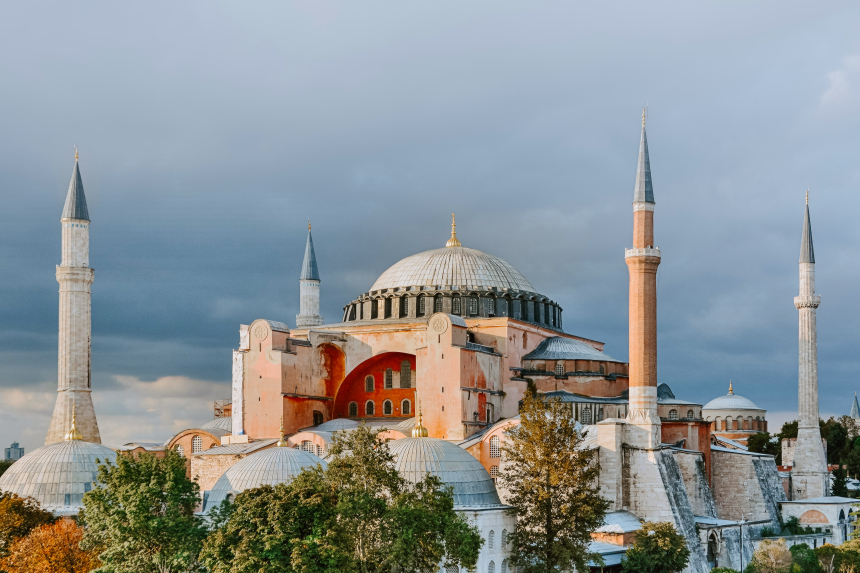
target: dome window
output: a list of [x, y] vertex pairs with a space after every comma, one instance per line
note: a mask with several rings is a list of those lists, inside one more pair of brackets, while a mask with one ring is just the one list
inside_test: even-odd
[[392, 415], [393, 411], [393, 405], [391, 401], [389, 400], [385, 400], [383, 404], [383, 415], [388, 416]]
[[375, 413], [375, 406], [373, 401], [367, 401], [365, 407], [365, 415], [369, 416], [373, 416]]
[[377, 319], [378, 317], [378, 300], [372, 300], [370, 301], [371, 309], [371, 319]]
[[673, 410], [670, 410], [668, 419], [671, 420], [678, 420], [679, 418], [678, 411], [675, 409], [671, 409]]
[[350, 402], [348, 408], [348, 416], [351, 417], [356, 417], [357, 415], [357, 403], [355, 402]]
[[495, 316], [496, 312], [496, 308], [495, 299], [493, 298], [487, 298], [486, 301], [487, 315], [490, 316]]
[[456, 315], [460, 315], [461, 313], [461, 298], [459, 297], [454, 297], [452, 303], [452, 313]]
[[605, 367], [602, 363], [599, 367], [599, 374], [604, 375], [605, 373]]
[[315, 453], [315, 445], [309, 440], [303, 440], [301, 444], [301, 450], [308, 453]]
[[384, 377], [384, 389], [393, 389], [393, 372], [391, 368], [387, 368], [385, 372]]
[[434, 312], [442, 312], [443, 310], [443, 300], [441, 296], [436, 296], [434, 300]]
[[365, 379], [365, 392], [373, 392], [374, 390], [374, 378], [372, 375], [368, 375]]
[[510, 298], [505, 300], [506, 316], [512, 317], [513, 315], [513, 302]]
[[473, 316], [478, 314], [478, 298], [476, 297], [470, 297], [469, 300], [469, 314]]
[[520, 301], [521, 311], [521, 319], [524, 321], [528, 321], [528, 314], [529, 316], [528, 307], [528, 301], [524, 299]]
[[355, 305], [351, 305], [350, 315], [349, 316], [349, 320], [352, 321], [356, 320], [356, 309]]
[[401, 403], [401, 411], [402, 415], [411, 415], [411, 404], [410, 400], [406, 399], [404, 399]]
[[202, 439], [199, 435], [193, 437], [192, 442], [192, 453], [198, 453], [203, 450], [202, 445]]
[[558, 363], [557, 361], [555, 368], [555, 372], [556, 376], [562, 376], [565, 374], [565, 370], [564, 363], [560, 361]]
[[581, 417], [583, 425], [591, 425], [591, 409], [587, 406], [582, 409]]
[[490, 458], [500, 458], [500, 438], [497, 436], [492, 436], [490, 440]]
[[400, 309], [399, 316], [402, 318], [407, 317], [408, 315], [409, 298], [404, 296], [400, 300]]
[[694, 418], [694, 414], [693, 410], [688, 410], [687, 414], [687, 418], [689, 419], [693, 419]]
[[384, 318], [391, 318], [392, 316], [392, 300], [391, 298], [387, 298], [385, 299], [384, 308]]
[[411, 366], [409, 360], [405, 360], [401, 362], [400, 383], [400, 388], [411, 388]]

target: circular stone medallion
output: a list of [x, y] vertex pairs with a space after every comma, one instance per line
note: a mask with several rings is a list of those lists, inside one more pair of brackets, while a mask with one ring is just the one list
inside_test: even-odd
[[446, 319], [441, 316], [437, 316], [432, 322], [431, 326], [434, 331], [439, 334], [444, 333], [447, 329], [448, 324]]
[[263, 340], [267, 338], [269, 331], [268, 327], [264, 324], [258, 324], [254, 329], [254, 334], [257, 339]]

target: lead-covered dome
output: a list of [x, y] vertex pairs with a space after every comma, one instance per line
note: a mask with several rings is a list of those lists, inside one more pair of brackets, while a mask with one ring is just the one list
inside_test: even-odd
[[78, 439], [71, 439], [38, 448], [12, 464], [0, 478], [0, 490], [24, 497], [31, 497], [37, 500], [42, 508], [57, 515], [77, 514], [82, 507], [82, 496], [93, 489], [97, 480], [98, 462], [115, 462], [117, 454], [114, 450], [96, 443], [85, 442]]
[[420, 482], [428, 473], [438, 476], [445, 485], [453, 488], [454, 504], [459, 507], [480, 507], [501, 505], [494, 481], [478, 460], [465, 450], [446, 440], [424, 437], [398, 439], [390, 443], [390, 451], [396, 457], [395, 466], [401, 477], [414, 483]]
[[313, 454], [294, 448], [276, 446], [249, 455], [232, 466], [219, 478], [211, 490], [204, 494], [204, 513], [217, 506], [231, 495], [235, 495], [243, 491], [263, 485], [274, 485], [291, 482], [304, 468], [321, 465], [324, 469], [327, 465], [325, 461]]
[[406, 287], [423, 286], [436, 288], [455, 286], [464, 289], [489, 287], [534, 293], [535, 289], [521, 273], [504, 260], [477, 250], [463, 247], [447, 247], [427, 251], [407, 257], [394, 264], [379, 277], [369, 291]]
[[743, 396], [729, 394], [712, 400], [703, 406], [703, 410], [763, 410], [759, 407], [753, 402]]

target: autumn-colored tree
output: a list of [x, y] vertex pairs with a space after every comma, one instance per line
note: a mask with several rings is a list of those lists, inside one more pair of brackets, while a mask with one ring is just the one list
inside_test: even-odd
[[88, 573], [100, 565], [96, 551], [82, 550], [79, 545], [84, 533], [82, 528], [69, 518], [62, 518], [53, 523], [41, 526], [33, 530], [26, 537], [20, 538], [12, 545], [9, 556], [2, 561], [2, 568], [17, 573]]
[[37, 527], [53, 522], [55, 517], [49, 512], [42, 510], [36, 500], [7, 493], [0, 492], [0, 559], [8, 555], [11, 547], [18, 538], [24, 537]]
[[755, 573], [788, 573], [791, 569], [793, 560], [792, 555], [783, 538], [777, 539], [764, 539], [754, 553], [750, 566]]
[[633, 546], [626, 552], [621, 564], [623, 573], [675, 573], [684, 569], [688, 564], [690, 552], [683, 537], [670, 522], [645, 522], [637, 533]]
[[520, 573], [550, 573], [573, 570], [587, 571], [589, 560], [600, 559], [589, 551], [591, 532], [602, 525], [608, 503], [600, 495], [597, 486], [598, 467], [593, 450], [581, 449], [582, 436], [576, 429], [576, 423], [566, 405], [554, 399], [546, 401], [533, 392], [528, 392], [520, 409], [520, 424], [507, 431], [499, 480], [507, 495], [505, 502], [513, 507], [517, 520], [517, 531], [509, 538], [512, 545], [512, 560]]

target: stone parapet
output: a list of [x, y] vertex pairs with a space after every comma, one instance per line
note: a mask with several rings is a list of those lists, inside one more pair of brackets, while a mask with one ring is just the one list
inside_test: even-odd
[[820, 307], [821, 299], [820, 295], [806, 295], [804, 296], [798, 296], [794, 298], [794, 303], [797, 309], [808, 308], [812, 308], [814, 309]]
[[659, 260], [661, 257], [661, 253], [659, 248], [653, 247], [648, 247], [644, 248], [639, 248], [625, 249], [625, 259], [645, 257], [651, 257], [655, 258]]

